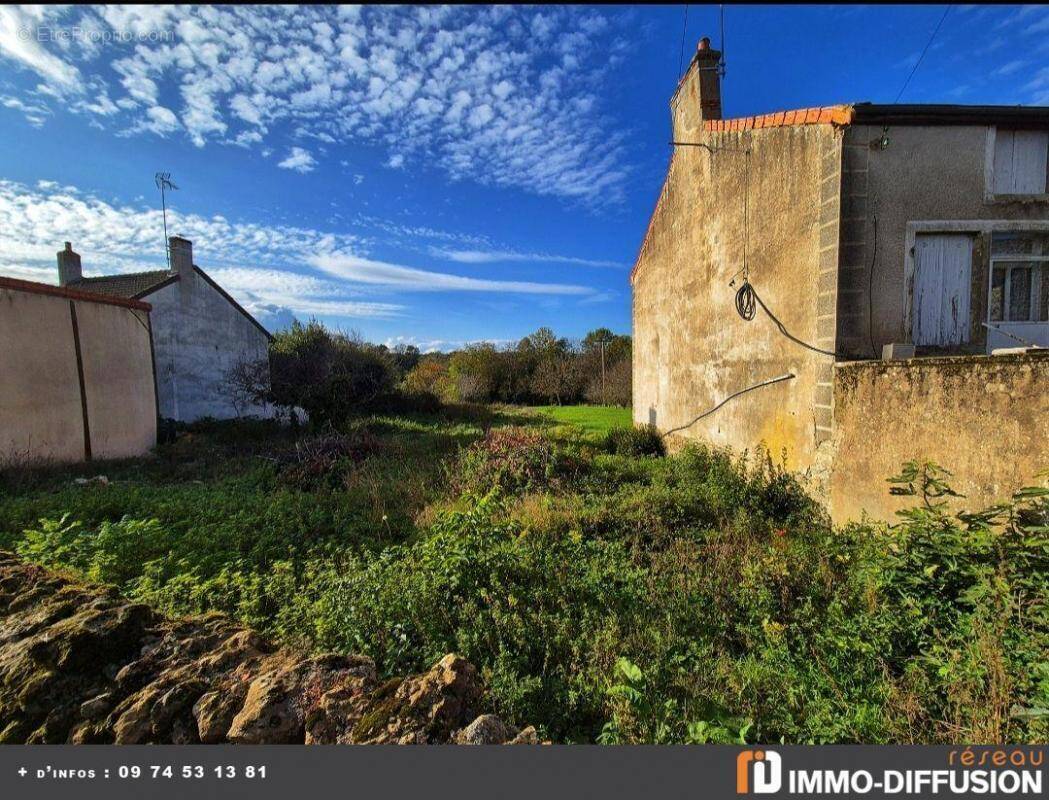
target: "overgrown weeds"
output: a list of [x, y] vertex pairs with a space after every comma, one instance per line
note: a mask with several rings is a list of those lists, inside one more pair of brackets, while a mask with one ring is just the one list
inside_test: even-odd
[[496, 711], [512, 722], [536, 724], [557, 741], [652, 742], [1038, 742], [1049, 738], [1049, 490], [1037, 485], [990, 509], [960, 512], [949, 474], [932, 464], [908, 463], [891, 486], [915, 502], [894, 525], [858, 523], [836, 529], [800, 483], [765, 452], [739, 456], [698, 445], [659, 459], [626, 448], [610, 453], [594, 439], [511, 425], [496, 412], [488, 419], [417, 415], [368, 418], [340, 432], [298, 440], [286, 430], [241, 440], [228, 428], [198, 429], [148, 461], [106, 465], [109, 484], [73, 485], [74, 470], [46, 471], [0, 498], [0, 542], [29, 559], [115, 585], [130, 596], [171, 614], [220, 610], [298, 647], [369, 654], [388, 675], [418, 671], [448, 651], [460, 652], [483, 670]]
[[332, 432], [302, 439], [295, 444], [294, 448], [278, 459], [280, 480], [286, 485], [305, 491], [322, 488], [333, 489], [344, 485], [350, 473], [368, 457], [380, 451], [381, 447], [380, 440], [366, 429], [357, 427], [344, 434]]
[[666, 448], [662, 435], [652, 426], [618, 426], [611, 429], [605, 437], [605, 447], [609, 453], [635, 458], [647, 456], [665, 456]]
[[523, 427], [511, 427], [489, 430], [481, 439], [462, 451], [451, 470], [451, 487], [458, 492], [486, 492], [494, 487], [509, 492], [538, 488], [554, 477], [556, 466], [555, 450], [552, 442], [539, 431]]

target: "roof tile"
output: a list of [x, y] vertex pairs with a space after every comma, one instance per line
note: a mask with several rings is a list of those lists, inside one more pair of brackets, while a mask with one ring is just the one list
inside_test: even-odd
[[87, 278], [68, 283], [68, 288], [112, 297], [131, 298], [136, 298], [161, 283], [174, 276], [174, 273], [162, 270]]
[[780, 111], [756, 116], [717, 120], [704, 121], [704, 128], [708, 131], [736, 131], [807, 124], [827, 124], [848, 125], [852, 119], [852, 107], [844, 105]]

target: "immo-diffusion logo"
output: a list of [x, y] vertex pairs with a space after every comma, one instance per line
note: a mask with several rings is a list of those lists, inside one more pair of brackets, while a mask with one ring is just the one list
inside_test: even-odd
[[781, 788], [782, 780], [782, 765], [780, 755], [774, 751], [746, 750], [739, 753], [737, 757], [736, 778], [736, 789], [738, 794], [755, 793], [762, 794], [775, 793]]
[[736, 755], [736, 794], [772, 794], [780, 792], [790, 796], [887, 794], [916, 795], [1042, 795], [1042, 765], [1044, 754], [1040, 748], [994, 748], [977, 753], [968, 748], [960, 756], [952, 750], [945, 765], [938, 764], [939, 756], [930, 749], [928, 766], [915, 768], [863, 768], [831, 769], [784, 768], [780, 754], [771, 750], [747, 749]]

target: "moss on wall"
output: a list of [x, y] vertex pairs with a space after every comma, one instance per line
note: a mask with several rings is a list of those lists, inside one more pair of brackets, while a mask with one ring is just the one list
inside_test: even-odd
[[838, 365], [835, 370], [835, 427], [830, 498], [832, 515], [838, 522], [858, 517], [863, 513], [890, 521], [907, 500], [889, 495], [886, 479], [910, 459], [929, 459], [955, 473], [954, 488], [966, 496], [959, 505], [976, 509], [1008, 497], [1014, 491], [1035, 481], [1035, 475], [1049, 467], [1049, 354], [949, 357], [890, 362], [855, 362]]

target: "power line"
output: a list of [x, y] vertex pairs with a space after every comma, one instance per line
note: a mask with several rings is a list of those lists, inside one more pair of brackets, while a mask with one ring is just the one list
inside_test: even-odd
[[719, 73], [721, 77], [725, 77], [725, 55], [724, 32], [724, 5], [720, 3], [720, 48], [721, 54], [719, 64]]
[[678, 81], [681, 77], [683, 68], [683, 56], [687, 26], [688, 4], [685, 4], [684, 9], [684, 19], [681, 40], [679, 59]]
[[953, 5], [948, 4], [944, 13], [925, 46], [918, 59], [897, 95], [893, 103], [898, 103], [909, 83], [925, 56]]

